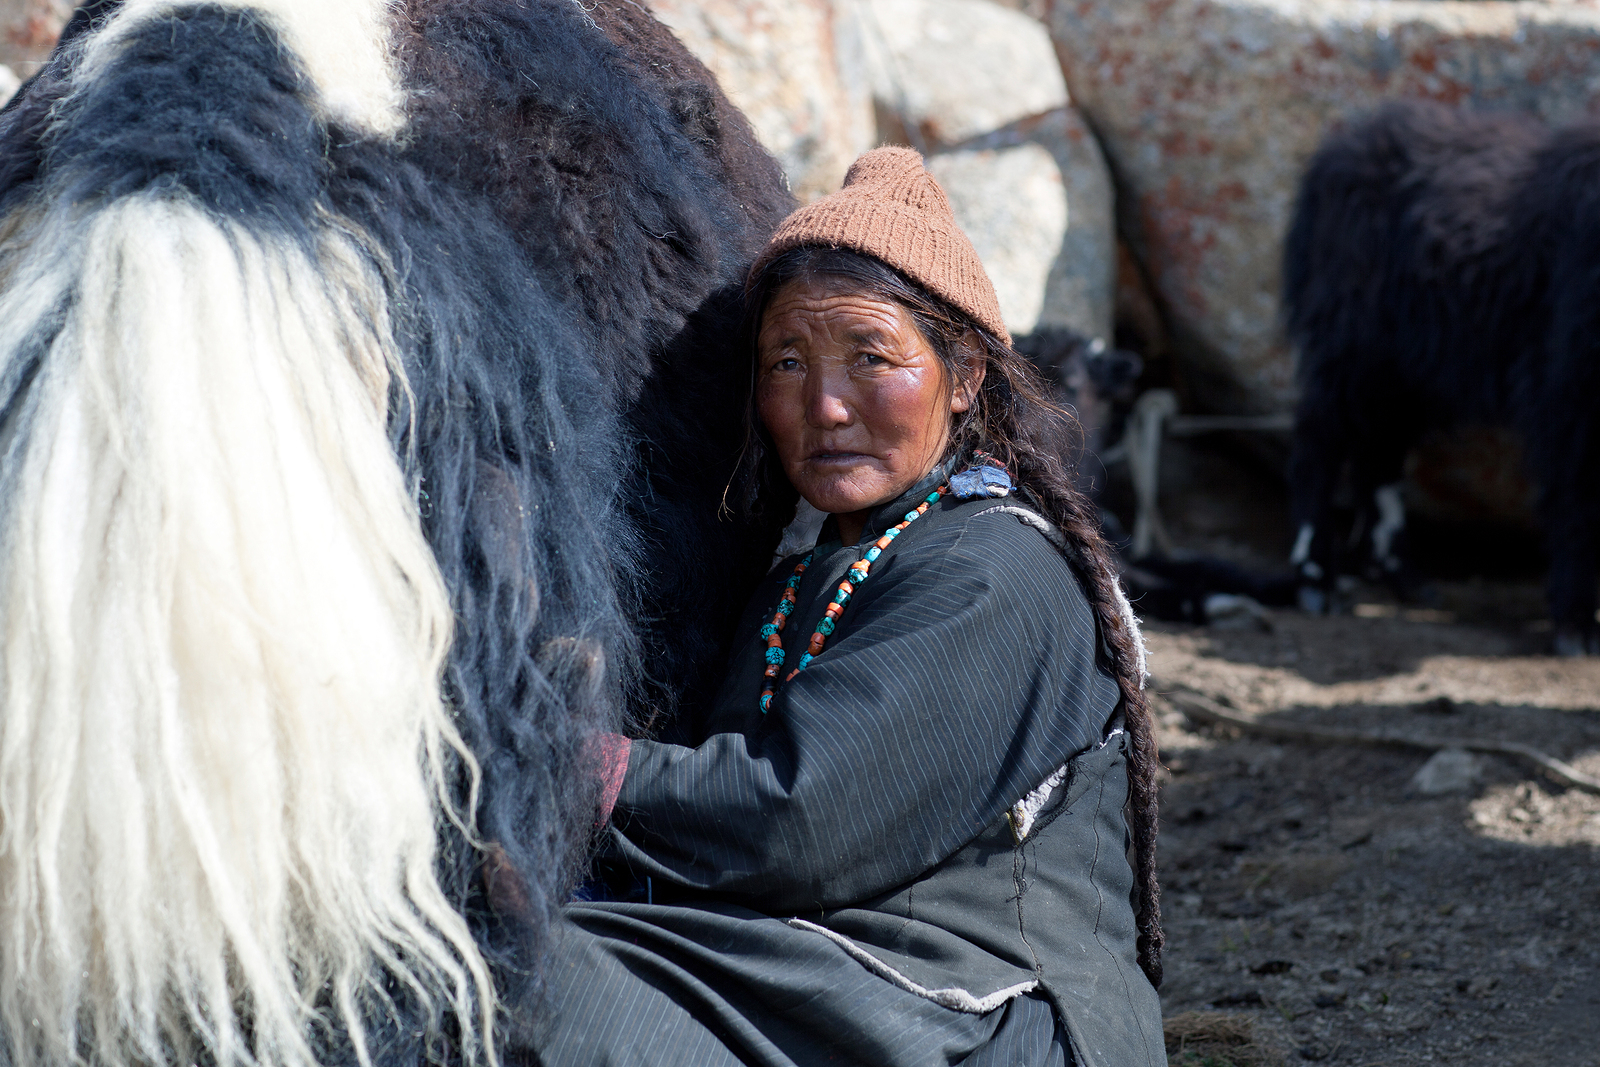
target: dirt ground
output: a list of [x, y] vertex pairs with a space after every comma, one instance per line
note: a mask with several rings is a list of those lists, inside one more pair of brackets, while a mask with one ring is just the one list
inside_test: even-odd
[[[1455, 783], [1418, 777], [1429, 752], [1314, 743], [1280, 743], [1192, 722], [1170, 701], [1157, 699], [1165, 781], [1161, 846], [1168, 950], [1163, 998], [1170, 1034], [1197, 1034], [1171, 1057], [1184, 1067], [1314, 1062], [1365, 1067], [1420, 1064], [1600, 1066], [1600, 796], [1554, 785], [1521, 762], [1497, 755], [1462, 758]], [[1247, 718], [1527, 743], [1593, 777], [1600, 777], [1600, 660], [1551, 659], [1537, 573], [1440, 580], [1429, 608], [1400, 606], [1378, 589], [1357, 589], [1348, 614], [1318, 618], [1287, 610], [1273, 614], [1270, 629], [1220, 630], [1151, 623], [1147, 628], [1155, 690], [1196, 692]], [[1179, 455], [1170, 473], [1169, 522], [1184, 549], [1269, 564], [1287, 550], [1277, 501], [1231, 498], [1204, 458]], [[1208, 1028], [1229, 1039], [1206, 1042]]]

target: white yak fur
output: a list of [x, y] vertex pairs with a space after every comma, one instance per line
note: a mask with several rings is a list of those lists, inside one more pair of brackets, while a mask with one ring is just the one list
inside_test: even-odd
[[[392, 45], [390, 29], [394, 0], [203, 0], [224, 6], [251, 10], [265, 17], [315, 83], [319, 103], [329, 118], [377, 135], [394, 136], [404, 127], [404, 98]], [[126, 32], [185, 7], [191, 7], [202, 0], [123, 0], [104, 30], [88, 39], [80, 78], [92, 78], [101, 64], [114, 55]]]
[[189, 1063], [307, 1066], [315, 1056], [307, 1037], [326, 1025], [347, 1030], [364, 1060], [362, 1014], [386, 1008], [379, 985], [386, 973], [409, 985], [437, 1028], [447, 1013], [459, 1018], [467, 1064], [485, 1057], [494, 996], [481, 954], [435, 877], [438, 824], [455, 818], [444, 785], [453, 765], [476, 773], [439, 697], [452, 609], [385, 428], [387, 392], [398, 385], [382, 284], [355, 239], [329, 225], [314, 252], [217, 222], [180, 197], [138, 194], [88, 213], [67, 209], [13, 223], [0, 248], [0, 380], [8, 379], [52, 316], [65, 314], [4, 433], [0, 590], [0, 1019], [14, 1065]]

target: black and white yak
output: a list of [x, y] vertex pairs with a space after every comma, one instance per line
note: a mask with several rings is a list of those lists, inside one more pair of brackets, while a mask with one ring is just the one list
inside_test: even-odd
[[[1290, 474], [1296, 541], [1293, 557], [1308, 607], [1326, 607], [1348, 543], [1362, 543], [1378, 572], [1405, 586], [1405, 514], [1399, 486], [1406, 452], [1430, 429], [1465, 424], [1505, 424], [1520, 433], [1540, 496], [1549, 554], [1548, 596], [1558, 653], [1600, 653], [1596, 572], [1600, 540], [1600, 120], [1552, 132], [1532, 118], [1507, 114], [1475, 114], [1422, 103], [1395, 103], [1329, 137], [1312, 160], [1300, 191], [1285, 251], [1285, 304], [1289, 337], [1298, 352], [1299, 402]], [[1358, 508], [1358, 535], [1333, 528], [1331, 503], [1346, 469]]]
[[701, 65], [630, 0], [104, 0], [78, 13], [53, 58], [0, 115], [0, 1037], [9, 1066], [496, 1062], [538, 983], [539, 954], [594, 819], [599, 737], [637, 709], [704, 692], [745, 592], [763, 571], [778, 532], [747, 529], [722, 506], [743, 429], [737, 293], [747, 263], [791, 204], [780, 172]]

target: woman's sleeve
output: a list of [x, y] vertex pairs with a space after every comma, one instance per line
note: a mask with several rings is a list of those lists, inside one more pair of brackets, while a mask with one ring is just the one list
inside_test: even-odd
[[952, 854], [1073, 754], [1098, 741], [1118, 699], [1115, 684], [1096, 667], [1093, 615], [1068, 565], [1040, 534], [1006, 514], [971, 518], [948, 549], [897, 555], [858, 592], [835, 639], [807, 670], [785, 686], [758, 727], [748, 732], [715, 734], [695, 748], [639, 741], [633, 747], [614, 818], [616, 846], [637, 874], [727, 896], [770, 910], [808, 910], [856, 902], [904, 883]]

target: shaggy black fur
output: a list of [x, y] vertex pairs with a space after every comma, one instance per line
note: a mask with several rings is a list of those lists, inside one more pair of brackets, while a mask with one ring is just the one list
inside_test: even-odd
[[[1079, 489], [1096, 498], [1106, 485], [1106, 472], [1099, 456], [1121, 439], [1144, 363], [1136, 353], [1110, 348], [1066, 327], [1046, 326], [1015, 339], [1016, 350], [1027, 357], [1051, 387], [1057, 401], [1073, 408], [1085, 436], [1083, 453], [1077, 464]], [[1117, 567], [1127, 596], [1141, 617], [1200, 624], [1216, 621], [1208, 611], [1222, 605], [1234, 609], [1239, 596], [1267, 606], [1287, 606], [1295, 601], [1295, 579], [1291, 576], [1257, 573], [1220, 560], [1147, 557], [1135, 560], [1128, 555], [1130, 540], [1116, 516], [1103, 507], [1099, 510], [1101, 528], [1107, 542], [1116, 550]], [[1214, 600], [1220, 593], [1231, 600]]]
[[1126, 593], [1139, 616], [1204, 625], [1249, 616], [1234, 602], [1241, 597], [1267, 607], [1289, 607], [1295, 603], [1297, 581], [1292, 574], [1261, 573], [1221, 560], [1206, 558], [1173, 559], [1149, 556], [1131, 562], [1119, 555], [1119, 569]]
[[[1532, 475], [1540, 487], [1551, 557], [1549, 599], [1560, 651], [1600, 652], [1600, 630], [1596, 624], [1596, 551], [1600, 541], [1600, 440], [1595, 415], [1600, 386], [1600, 336], [1600, 125], [1590, 122], [1552, 136], [1530, 117], [1468, 114], [1425, 103], [1394, 104], [1330, 137], [1313, 159], [1303, 183], [1285, 251], [1285, 300], [1289, 336], [1299, 351], [1301, 398], [1290, 470], [1293, 522], [1316, 533], [1302, 571], [1307, 582], [1328, 588], [1341, 568], [1341, 532], [1330, 529], [1330, 505], [1346, 464], [1365, 528], [1374, 526], [1374, 492], [1399, 480], [1406, 451], [1429, 429], [1458, 424], [1508, 424], [1524, 436]], [[1406, 584], [1398, 545], [1380, 564]]]
[[1044, 326], [1016, 338], [1013, 346], [1030, 361], [1060, 401], [1072, 407], [1084, 432], [1086, 450], [1094, 455], [1120, 438], [1123, 422], [1135, 397], [1135, 384], [1143, 369], [1143, 360], [1133, 352], [1109, 347], [1101, 340], [1093, 340], [1066, 326]]
[[[737, 350], [738, 295], [746, 266], [791, 205], [780, 171], [705, 71], [665, 29], [627, 3], [602, 3], [588, 12], [566, 0], [488, 6], [469, 0], [416, 0], [411, 4], [408, 83], [420, 90], [414, 116], [423, 167], [485, 194], [557, 296], [581, 308], [590, 350], [626, 412], [644, 481], [628, 485], [625, 504], [642, 534], [645, 676], [658, 709], [676, 700], [691, 706], [715, 687], [730, 628], [767, 563], [778, 531], [753, 533], [721, 508], [744, 429], [733, 412], [742, 410], [747, 362]], [[640, 54], [624, 53], [596, 30], [641, 48]]]
[[29, 197], [88, 204], [147, 190], [182, 191], [222, 219], [308, 247], [328, 211], [367, 234], [387, 282], [414, 400], [394, 396], [395, 448], [418, 483], [424, 526], [456, 605], [459, 620], [447, 678], [462, 732], [484, 768], [477, 829], [494, 846], [488, 864], [460, 839], [448, 848], [446, 882], [473, 923], [508, 1001], [520, 1004], [536, 990], [538, 954], [592, 822], [594, 786], [584, 747], [595, 732], [622, 724], [624, 693], [660, 710], [681, 694], [689, 705], [716, 679], [730, 625], [768, 560], [777, 536], [718, 515], [736, 457], [747, 363], [736, 348], [737, 294], [747, 263], [791, 204], [779, 171], [705, 71], [648, 16], [556, 0], [414, 0], [395, 16], [412, 111], [407, 136], [394, 144], [323, 125], [313, 107], [313, 87], [256, 15], [200, 4], [144, 28], [94, 83], [65, 98], [77, 55], [67, 43], [0, 120], [0, 212]]

